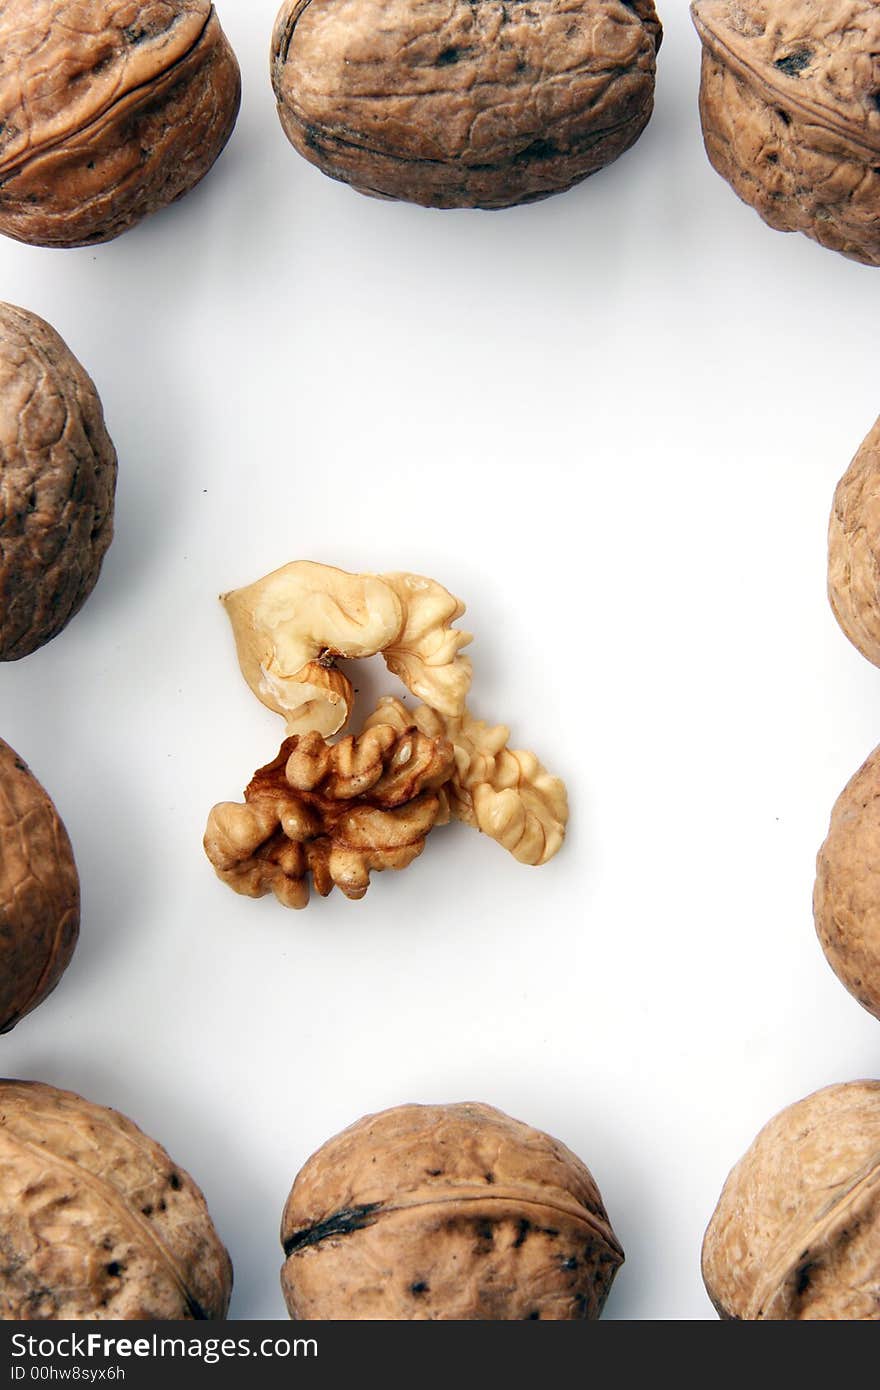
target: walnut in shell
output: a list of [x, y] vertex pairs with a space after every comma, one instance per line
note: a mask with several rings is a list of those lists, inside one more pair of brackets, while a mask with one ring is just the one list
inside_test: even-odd
[[765, 1126], [728, 1178], [704, 1239], [702, 1258], [703, 1278], [712, 1301], [721, 1318], [745, 1320], [880, 1320], [880, 1081], [860, 1081], [828, 1087], [785, 1109]]
[[535, 0], [530, 5], [500, 0], [452, 0], [285, 0], [275, 24], [270, 70], [282, 126], [296, 150], [325, 173], [363, 192], [440, 208], [463, 207], [503, 208], [565, 190], [611, 162], [635, 142], [651, 116], [661, 27], [652, 0]]
[[596, 1183], [583, 1163], [560, 1142], [484, 1104], [407, 1105], [364, 1118], [318, 1149], [298, 1174], [283, 1214], [281, 1236], [285, 1257], [281, 1283], [291, 1318], [307, 1320], [512, 1320], [527, 1319], [572, 1320], [598, 1318], [624, 1255], [608, 1220]]
[[78, 938], [80, 903], [79, 881], [70, 842], [52, 801], [17, 754], [0, 738], [0, 1033], [9, 1031], [56, 987], [71, 958]]
[[880, 423], [878, 419], [836, 488], [829, 527], [828, 562], [828, 593], [833, 612], [846, 636], [869, 661], [880, 667]]
[[864, 1008], [880, 1019], [880, 748], [876, 748], [846, 786], [834, 806], [827, 837], [819, 851], [813, 903], [816, 931], [828, 961], [842, 983]]
[[406, 868], [423, 850], [426, 836], [440, 816], [442, 804], [438, 791], [452, 773], [453, 749], [445, 739], [425, 736], [412, 726], [401, 731], [378, 724], [360, 735], [329, 745], [316, 731], [286, 739], [277, 758], [255, 774], [245, 793], [245, 804], [221, 803], [211, 811], [203, 846], [219, 877], [237, 892], [258, 898], [272, 891], [284, 906], [302, 909], [309, 901], [309, 873], [320, 896], [328, 895], [335, 884], [351, 900], [365, 896], [372, 871]]
[[7, 0], [0, 8], [0, 232], [35, 245], [65, 247], [105, 242], [190, 190], [211, 167], [231, 135], [240, 101], [240, 72], [210, 0]]
[[202, 1193], [186, 1172], [126, 1117], [68, 1092], [35, 1082], [0, 1081], [0, 1318], [7, 1320], [221, 1320], [226, 1314], [232, 1286], [232, 1264], [213, 1226]]
[[705, 144], [710, 161], [738, 195], [775, 229], [801, 232], [848, 257], [872, 265], [880, 264], [880, 9], [872, 0], [693, 0], [692, 13], [703, 47], [700, 106]]
[[113, 511], [117, 466], [116, 453], [105, 427], [101, 404], [92, 381], [56, 332], [38, 316], [8, 304], [0, 304], [0, 660], [14, 660], [28, 655], [57, 635], [82, 606], [94, 587], [113, 532]]

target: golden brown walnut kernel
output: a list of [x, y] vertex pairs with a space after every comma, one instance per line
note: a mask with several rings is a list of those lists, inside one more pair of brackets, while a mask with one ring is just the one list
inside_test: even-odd
[[854, 260], [880, 265], [880, 81], [880, 7], [872, 0], [694, 0], [691, 11], [703, 45], [700, 107], [706, 151], [714, 167], [769, 225], [780, 230], [801, 232]]
[[94, 587], [113, 534], [113, 512], [117, 467], [116, 453], [106, 430], [101, 404], [92, 381], [55, 330], [36, 315], [8, 304], [0, 304], [0, 660], [15, 660], [28, 655], [57, 635], [78, 611]]
[[880, 667], [880, 423], [878, 419], [836, 488], [829, 527], [828, 592], [833, 612], [846, 636], [869, 661]]
[[840, 980], [863, 1007], [880, 1019], [880, 748], [876, 749], [848, 783], [833, 807], [828, 835], [818, 853], [813, 905], [817, 933], [826, 957]]
[[225, 1318], [232, 1286], [232, 1266], [211, 1222], [204, 1197], [189, 1175], [126, 1117], [68, 1092], [35, 1082], [4, 1081], [0, 1083], [0, 1318], [7, 1320], [194, 1320]]
[[272, 890], [285, 907], [303, 908], [309, 900], [309, 873], [320, 896], [327, 896], [335, 884], [350, 899], [361, 899], [367, 891], [371, 871], [406, 868], [423, 850], [426, 836], [440, 816], [441, 801], [437, 791], [452, 773], [452, 748], [444, 738], [428, 738], [413, 727], [400, 731], [381, 725], [331, 746], [315, 732], [288, 738], [274, 761], [257, 772], [245, 792], [245, 804], [223, 803], [211, 810], [204, 842], [205, 849], [220, 878], [240, 893], [259, 898]]
[[721, 1318], [747, 1320], [880, 1320], [880, 1082], [860, 1081], [827, 1087], [782, 1111], [764, 1127], [728, 1178], [705, 1236], [702, 1256], [703, 1278], [712, 1301]]
[[414, 574], [358, 575], [310, 561], [294, 561], [251, 585], [221, 596], [232, 624], [242, 674], [261, 702], [285, 717], [289, 735], [315, 731], [327, 737], [342, 728], [350, 715], [353, 695], [349, 680], [333, 666], [336, 657], [360, 658], [382, 653], [387, 665], [416, 696], [447, 714], [461, 713], [471, 678], [470, 661], [458, 653], [472, 640], [470, 634], [451, 627], [464, 612], [464, 605], [437, 582]]
[[320, 1148], [298, 1174], [283, 1214], [281, 1236], [285, 1259], [280, 1278], [292, 1319], [411, 1320], [598, 1319], [623, 1255], [590, 1172], [565, 1145], [485, 1104], [407, 1105], [363, 1118]]
[[567, 793], [562, 780], [549, 774], [533, 753], [508, 748], [509, 730], [505, 725], [491, 726], [472, 717], [466, 708], [460, 718], [443, 717], [423, 704], [411, 711], [393, 697], [384, 697], [364, 725], [367, 730], [377, 723], [402, 729], [414, 725], [432, 738], [447, 738], [454, 748], [455, 769], [441, 792], [448, 804], [450, 815], [484, 832], [508, 850], [518, 861], [530, 865], [543, 865], [557, 853], [563, 841], [568, 818]]
[[78, 937], [80, 909], [79, 880], [68, 835], [50, 798], [18, 755], [0, 738], [0, 1032], [8, 1032], [55, 988], [71, 959]]
[[651, 116], [661, 27], [652, 0], [540, 0], [524, 5], [501, 0], [450, 0], [285, 0], [277, 17], [272, 46], [271, 75], [282, 126], [296, 150], [325, 173], [366, 193], [436, 207], [506, 207], [563, 191], [613, 161], [636, 141]]
[[210, 0], [6, 0], [0, 8], [0, 233], [41, 246], [68, 247], [107, 241], [190, 190], [209, 170], [231, 135], [240, 101], [240, 72]]

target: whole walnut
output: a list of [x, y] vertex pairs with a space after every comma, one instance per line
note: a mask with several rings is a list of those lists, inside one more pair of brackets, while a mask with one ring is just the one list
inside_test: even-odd
[[203, 1195], [190, 1177], [160, 1147], [120, 1113], [94, 1104], [73, 1093], [35, 1082], [1, 1081], [0, 1086], [0, 1318], [7, 1320], [184, 1320], [223, 1319], [233, 1286], [230, 1260], [212, 1224]]
[[880, 747], [876, 748], [843, 790], [833, 808], [828, 835], [819, 851], [813, 905], [817, 934], [828, 961], [843, 984], [864, 1008], [880, 1019]]
[[78, 938], [80, 901], [78, 876], [68, 835], [50, 798], [19, 756], [0, 738], [0, 1032], [8, 1032], [55, 988], [71, 959]]
[[226, 144], [235, 123], [240, 101], [240, 72], [210, 0], [6, 0], [0, 8], [0, 232], [35, 245], [65, 247], [106, 242], [187, 192], [206, 174]]
[[94, 587], [113, 534], [113, 512], [117, 467], [116, 452], [105, 428], [102, 407], [92, 381], [55, 330], [33, 313], [8, 304], [0, 304], [0, 660], [15, 660], [28, 655], [57, 635], [82, 606]]
[[801, 232], [848, 257], [872, 265], [880, 264], [880, 11], [875, 0], [694, 0], [691, 11], [703, 45], [700, 107], [705, 145], [711, 163], [738, 195], [775, 229]]
[[859, 1081], [827, 1087], [785, 1109], [767, 1124], [728, 1177], [705, 1236], [702, 1254], [703, 1279], [711, 1299], [721, 1318], [744, 1320], [880, 1320], [880, 1081]]
[[281, 1236], [286, 1259], [282, 1271], [282, 1289], [292, 1319], [325, 1320], [573, 1320], [598, 1318], [623, 1257], [591, 1174], [565, 1145], [485, 1104], [407, 1105], [363, 1118], [319, 1149], [299, 1172], [284, 1211]]
[[829, 527], [828, 548], [828, 593], [833, 612], [846, 636], [869, 661], [880, 667], [880, 423], [878, 419], [836, 488]]
[[325, 173], [366, 193], [441, 208], [466, 207], [498, 208], [533, 201], [568, 188], [610, 163], [634, 143], [651, 117], [657, 56], [662, 32], [652, 0], [536, 0], [528, 5], [509, 0], [358, 0], [285, 0], [274, 29], [271, 71], [282, 127], [297, 150]]

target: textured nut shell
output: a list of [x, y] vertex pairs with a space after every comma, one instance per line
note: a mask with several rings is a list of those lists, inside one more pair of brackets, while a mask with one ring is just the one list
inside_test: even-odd
[[880, 667], [880, 424], [878, 420], [837, 486], [829, 526], [828, 593], [834, 614], [847, 637], [869, 661]]
[[638, 139], [652, 112], [656, 54], [662, 34], [652, 0], [535, 0], [530, 6], [487, 0], [476, 6], [464, 0], [286, 0], [277, 18], [272, 45], [272, 79], [283, 129], [297, 150], [327, 174], [368, 193], [436, 207], [502, 207], [533, 200], [566, 189], [614, 160]]
[[164, 1319], [183, 1320], [223, 1318], [228, 1306], [233, 1278], [229, 1258], [213, 1227], [203, 1195], [187, 1173], [172, 1162], [167, 1153], [120, 1113], [91, 1103], [74, 1094], [34, 1082], [0, 1081], [0, 1316], [4, 1319]]
[[0, 304], [0, 660], [13, 660], [28, 655], [55, 636], [78, 611], [94, 587], [113, 532], [113, 510], [117, 465], [115, 450], [105, 428], [102, 409], [92, 381], [56, 332], [38, 316], [8, 304]]
[[63, 247], [107, 241], [188, 191], [204, 176], [226, 144], [235, 122], [240, 98], [239, 68], [208, 0], [10, 0], [0, 8], [0, 232], [32, 244]]
[[79, 930], [79, 881], [70, 842], [53, 803], [21, 758], [0, 738], [0, 1032], [7, 1032], [55, 988], [72, 957]]
[[800, 232], [847, 256], [874, 265], [880, 264], [880, 114], [875, 97], [880, 84], [880, 8], [870, 0], [695, 0], [691, 11], [703, 45], [700, 106], [706, 150], [714, 167], [772, 228]]
[[442, 1106], [407, 1105], [363, 1119], [324, 1145], [304, 1166], [294, 1184], [281, 1221], [286, 1256], [281, 1284], [291, 1317], [308, 1319], [483, 1320], [598, 1318], [622, 1255], [591, 1173], [563, 1144], [482, 1103]]
[[862, 1081], [828, 1087], [787, 1108], [769, 1122], [728, 1177], [705, 1237], [702, 1257], [703, 1277], [711, 1299], [722, 1318], [752, 1320], [880, 1320], [880, 1082]]
[[817, 933], [826, 957], [840, 980], [862, 1006], [880, 1019], [880, 748], [876, 748], [844, 789], [833, 808], [828, 836], [819, 851], [813, 905]]

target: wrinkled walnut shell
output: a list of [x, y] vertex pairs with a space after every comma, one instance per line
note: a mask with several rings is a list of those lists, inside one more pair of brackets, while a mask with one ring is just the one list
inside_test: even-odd
[[0, 1086], [0, 1318], [7, 1320], [218, 1320], [226, 1315], [232, 1286], [232, 1265], [211, 1221], [203, 1195], [188, 1174], [126, 1117], [68, 1092], [35, 1082], [1, 1081]]
[[705, 1236], [702, 1255], [703, 1278], [712, 1301], [721, 1318], [747, 1320], [880, 1320], [880, 1081], [861, 1081], [825, 1088], [781, 1112], [765, 1126], [729, 1176]]
[[876, 67], [880, 41], [880, 10], [874, 0], [842, 0], [822, 5], [813, 0], [693, 0], [692, 13], [703, 47], [700, 107], [705, 145], [711, 163], [743, 201], [751, 205], [770, 226], [782, 231], [798, 231], [854, 260], [880, 265], [880, 76]]
[[828, 593], [833, 612], [845, 635], [869, 661], [880, 667], [880, 423], [878, 419], [836, 488], [829, 526], [828, 551]]
[[318, 1149], [298, 1174], [283, 1214], [281, 1237], [285, 1255], [281, 1284], [292, 1319], [489, 1320], [598, 1318], [623, 1255], [611, 1228], [594, 1179], [578, 1158], [560, 1142], [482, 1103], [441, 1106], [407, 1105], [364, 1118]]
[[68, 247], [105, 242], [190, 190], [210, 169], [232, 132], [239, 106], [240, 80], [238, 65], [209, 0], [7, 0], [0, 8], [0, 233], [40, 246]]
[[219, 877], [237, 892], [254, 898], [273, 892], [284, 906], [303, 909], [309, 901], [309, 874], [319, 895], [327, 896], [335, 885], [351, 900], [365, 896], [372, 871], [406, 868], [422, 852], [427, 834], [440, 819], [443, 803], [437, 793], [452, 773], [453, 749], [445, 739], [428, 737], [411, 726], [402, 731], [379, 725], [331, 746], [315, 732], [286, 739], [275, 761], [257, 771], [245, 792], [245, 803], [219, 803], [210, 813], [203, 846]]
[[7, 304], [0, 304], [0, 660], [15, 660], [30, 654], [57, 635], [78, 611], [94, 587], [113, 534], [113, 512], [117, 467], [116, 453], [105, 427], [101, 404], [92, 381], [55, 330], [36, 315]]
[[651, 117], [661, 27], [652, 0], [537, 0], [527, 5], [487, 0], [478, 5], [460, 0], [284, 0], [273, 34], [271, 73], [282, 127], [297, 151], [323, 171], [365, 193], [441, 208], [464, 207], [502, 208], [563, 191], [610, 163], [634, 143]]
[[8, 1032], [56, 987], [72, 956], [78, 937], [80, 904], [79, 881], [70, 842], [52, 801], [17, 754], [0, 738], [0, 1032]]
[[827, 960], [843, 984], [864, 1008], [880, 1019], [880, 748], [876, 748], [846, 786], [833, 807], [828, 835], [818, 854], [813, 904], [816, 930]]

